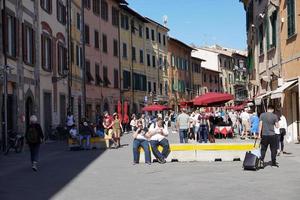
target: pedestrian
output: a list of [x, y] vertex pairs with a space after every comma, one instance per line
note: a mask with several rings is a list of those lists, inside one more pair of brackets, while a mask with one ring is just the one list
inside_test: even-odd
[[94, 135], [94, 132], [92, 127], [88, 124], [87, 120], [84, 120], [84, 121], [80, 127], [79, 132], [79, 133], [82, 137], [82, 141], [85, 140], [85, 144], [83, 145], [83, 149], [88, 150], [92, 149], [91, 148], [90, 141], [92, 135]]
[[144, 151], [145, 155], [145, 163], [150, 165], [151, 163], [151, 156], [148, 139], [147, 136], [148, 128], [143, 126], [143, 124], [141, 120], [138, 120], [137, 123], [137, 130], [134, 132], [133, 137], [134, 138], [133, 143], [133, 153], [134, 163], [132, 164], [138, 164], [140, 155], [139, 147], [142, 147]]
[[[166, 163], [166, 159], [168, 156], [170, 152], [170, 149], [169, 142], [166, 137], [167, 137], [169, 133], [168, 132], [167, 125], [163, 126], [163, 120], [160, 118], [158, 118], [156, 124], [152, 124], [149, 129], [149, 131], [146, 135], [149, 139], [150, 137], [150, 142], [153, 154], [157, 158], [158, 162], [162, 164]], [[162, 146], [163, 149], [161, 153], [158, 149], [158, 146]]]
[[69, 133], [71, 138], [77, 140], [78, 142], [80, 147], [82, 147], [82, 137], [78, 132], [76, 128], [76, 127], [75, 123], [70, 130]]
[[72, 113], [69, 111], [67, 114], [66, 123], [68, 130], [69, 132], [70, 130], [75, 123], [75, 119]]
[[115, 146], [115, 148], [119, 148], [121, 145], [120, 146], [120, 141], [121, 133], [123, 129], [122, 125], [119, 119], [119, 117], [117, 113], [115, 113], [113, 114], [113, 118], [114, 118], [112, 127], [113, 129], [113, 138]]
[[287, 130], [287, 121], [285, 117], [282, 113], [281, 111], [279, 114], [279, 123], [278, 121], [279, 127], [279, 132], [280, 134], [278, 136], [278, 143], [277, 154], [279, 157], [280, 153], [287, 153], [284, 150], [284, 138], [286, 134]]
[[241, 138], [242, 139], [248, 139], [248, 133], [250, 129], [250, 116], [248, 112], [244, 109], [240, 116], [240, 117], [242, 121], [243, 132]]
[[190, 114], [189, 121], [188, 137], [188, 138], [192, 140], [192, 139], [195, 140], [196, 138], [194, 133], [195, 119], [194, 121], [195, 114], [194, 112]]
[[186, 108], [181, 108], [181, 114], [178, 115], [176, 121], [176, 126], [177, 130], [179, 133], [180, 143], [188, 143], [188, 135], [187, 135], [189, 127], [189, 118], [190, 118], [188, 114], [186, 114]]
[[278, 121], [278, 117], [273, 113], [275, 108], [271, 105], [269, 105], [267, 109], [267, 112], [261, 114], [260, 118], [259, 129], [259, 138], [261, 138], [261, 160], [264, 162], [265, 155], [268, 147], [270, 144], [271, 156], [272, 166], [279, 167], [277, 163], [276, 164], [277, 144], [277, 138], [275, 132], [274, 127], [278, 128], [279, 126]]
[[39, 153], [40, 145], [42, 142], [44, 138], [44, 135], [42, 129], [40, 125], [37, 121], [37, 117], [34, 115], [33, 114], [30, 118], [30, 123], [26, 130], [25, 137], [28, 144], [30, 150], [31, 158], [32, 169], [36, 172], [38, 168], [37, 165], [39, 158]]
[[199, 119], [200, 113], [198, 108], [195, 112], [194, 119], [194, 137], [197, 142], [199, 140], [198, 133], [200, 125]]
[[132, 118], [130, 122], [131, 130], [132, 132], [136, 131], [137, 127], [136, 126], [137, 119], [135, 113], [134, 115], [133, 113]]
[[202, 143], [203, 140], [205, 144], [206, 142], [207, 144], [208, 138], [208, 134], [210, 130], [210, 124], [208, 116], [206, 115], [204, 111], [201, 111], [201, 112], [198, 119], [200, 124], [200, 126], [198, 132], [198, 138], [199, 138], [198, 142], [201, 143]]
[[258, 114], [254, 112], [251, 117], [250, 119], [251, 125], [251, 129], [250, 129], [252, 134], [255, 139], [257, 139], [258, 135], [259, 127], [259, 119], [257, 115]]
[[106, 141], [106, 144], [107, 148], [110, 148], [110, 141], [111, 141], [115, 142], [114, 141], [112, 137], [113, 133], [112, 127], [113, 125], [113, 121], [112, 117], [107, 113], [109, 112], [105, 112], [104, 115], [103, 125], [104, 129], [104, 137]]

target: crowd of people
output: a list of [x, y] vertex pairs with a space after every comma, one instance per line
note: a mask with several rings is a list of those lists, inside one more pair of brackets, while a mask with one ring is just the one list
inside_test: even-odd
[[[238, 137], [245, 141], [250, 138], [261, 139], [261, 156], [264, 160], [265, 152], [270, 144], [273, 165], [276, 165], [276, 157], [284, 152], [284, 137], [287, 131], [287, 121], [280, 111], [274, 112], [274, 107], [269, 106], [268, 111], [258, 116], [256, 112], [251, 112], [251, 109], [244, 109], [243, 111], [223, 110], [217, 110], [208, 112], [204, 109], [195, 109], [194, 111], [188, 112], [186, 108], [181, 108], [181, 112], [177, 113], [170, 111], [163, 113], [158, 113], [154, 115], [142, 114], [138, 118], [134, 113], [131, 117], [131, 120], [121, 121], [118, 114], [114, 113], [111, 117], [108, 112], [104, 112], [103, 115], [97, 118], [97, 122], [94, 124], [85, 119], [82, 120], [77, 131], [74, 116], [69, 112], [66, 119], [66, 124], [70, 137], [77, 140], [82, 148], [87, 150], [91, 148], [90, 141], [91, 137], [99, 136], [106, 139], [106, 144], [108, 148], [117, 148], [121, 147], [121, 134], [132, 133], [133, 138], [133, 156], [134, 164], [139, 164], [140, 148], [143, 148], [145, 155], [145, 162], [151, 165], [151, 160], [150, 145], [153, 154], [159, 163], [165, 163], [170, 151], [170, 146], [167, 138], [170, 133], [175, 132], [179, 134], [179, 143], [188, 143], [191, 139], [200, 143], [215, 142], [215, 128], [218, 126], [226, 126], [231, 127], [232, 133], [232, 137]], [[44, 135], [41, 127], [37, 122], [37, 117], [33, 115], [30, 119], [30, 124], [26, 130], [25, 137], [30, 148], [32, 167], [36, 172], [39, 151], [39, 147], [44, 138]], [[163, 151], [157, 150], [160, 145]]]

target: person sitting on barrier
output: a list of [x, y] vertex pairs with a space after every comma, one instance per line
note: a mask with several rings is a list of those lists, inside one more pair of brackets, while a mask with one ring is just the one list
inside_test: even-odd
[[106, 144], [107, 148], [110, 148], [110, 140], [114, 142], [113, 137], [112, 139], [113, 131], [112, 129], [113, 123], [111, 116], [109, 116], [108, 112], [105, 112], [104, 115], [103, 125], [104, 129], [104, 137], [106, 140]]
[[[168, 156], [170, 152], [170, 149], [169, 142], [166, 138], [168, 135], [168, 131], [167, 126], [163, 126], [163, 120], [160, 118], [159, 117], [156, 123], [157, 124], [152, 124], [150, 127], [149, 131], [146, 135], [149, 139], [150, 137], [150, 142], [153, 154], [157, 158], [158, 162], [162, 164], [166, 163], [166, 160], [165, 160]], [[161, 153], [158, 149], [158, 146], [162, 146], [163, 149]]]
[[90, 140], [90, 139], [93, 134], [93, 129], [91, 128], [86, 120], [84, 120], [83, 124], [80, 128], [79, 133], [82, 137], [82, 140], [86, 139], [85, 140], [85, 144], [83, 148], [86, 150], [90, 150], [91, 149]]
[[138, 120], [137, 123], [137, 127], [138, 129], [134, 132], [133, 137], [134, 138], [133, 145], [133, 153], [134, 163], [132, 164], [138, 164], [139, 162], [139, 158], [140, 154], [139, 147], [142, 147], [145, 153], [145, 163], [150, 165], [151, 163], [151, 156], [150, 152], [148, 139], [147, 136], [148, 128], [143, 126], [143, 122], [140, 120]]
[[113, 116], [113, 120], [114, 118], [112, 127], [113, 129], [113, 136], [115, 143], [114, 143], [116, 148], [119, 148], [121, 146], [120, 143], [121, 131], [122, 133], [123, 129], [120, 119], [119, 121], [119, 117], [117, 113], [114, 113]]
[[78, 132], [76, 128], [76, 126], [77, 125], [73, 124], [69, 132], [70, 135], [72, 139], [74, 139], [78, 141], [80, 146], [82, 146], [82, 138], [83, 138]]

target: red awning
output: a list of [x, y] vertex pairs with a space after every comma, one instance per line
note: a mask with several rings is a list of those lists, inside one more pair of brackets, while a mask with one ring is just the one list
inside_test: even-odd
[[222, 93], [210, 92], [195, 98], [193, 101], [194, 105], [201, 106], [213, 105], [222, 104], [234, 99], [234, 96], [230, 94], [224, 93]]
[[162, 105], [158, 105], [155, 104], [147, 106], [142, 109], [144, 111], [151, 111], [149, 112], [154, 111], [159, 111], [168, 110], [169, 108], [169, 107]]

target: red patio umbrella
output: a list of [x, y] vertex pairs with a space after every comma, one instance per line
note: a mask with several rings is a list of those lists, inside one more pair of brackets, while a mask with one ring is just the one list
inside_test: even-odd
[[124, 115], [123, 122], [125, 123], [129, 123], [128, 108], [128, 103], [126, 100], [124, 103], [124, 107], [123, 112], [124, 110]]
[[159, 111], [168, 110], [169, 108], [169, 107], [162, 105], [152, 104], [154, 105], [150, 105], [143, 108], [143, 109], [141, 110], [150, 112], [153, 111]]
[[120, 121], [122, 122], [122, 105], [120, 101], [119, 100], [117, 106], [117, 110], [118, 116]]
[[222, 93], [210, 92], [195, 98], [193, 101], [194, 105], [199, 106], [204, 106], [213, 105], [222, 104], [234, 99], [234, 96], [230, 94], [224, 93]]

